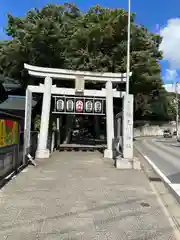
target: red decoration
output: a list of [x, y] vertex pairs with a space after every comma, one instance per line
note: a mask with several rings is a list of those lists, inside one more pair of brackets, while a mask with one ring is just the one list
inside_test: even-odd
[[6, 130], [7, 128], [8, 132], [12, 131], [14, 125], [14, 121], [10, 120], [5, 120]]
[[79, 100], [79, 101], [76, 102], [76, 111], [78, 112], [82, 112], [83, 110], [83, 102]]

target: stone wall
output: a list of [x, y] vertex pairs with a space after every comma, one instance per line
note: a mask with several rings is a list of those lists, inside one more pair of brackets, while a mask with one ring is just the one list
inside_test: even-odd
[[173, 125], [171, 124], [158, 124], [160, 125], [156, 124], [158, 125], [146, 125], [134, 128], [134, 137], [152, 136], [161, 136], [163, 135], [163, 131], [166, 129], [170, 129], [172, 132], [176, 130], [176, 128], [174, 124]]

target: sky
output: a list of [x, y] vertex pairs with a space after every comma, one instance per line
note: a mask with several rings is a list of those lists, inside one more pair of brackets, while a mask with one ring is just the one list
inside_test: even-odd
[[[176, 81], [180, 81], [180, 21], [179, 0], [173, 0], [169, 1], [161, 0], [131, 0], [131, 10], [136, 13], [136, 21], [137, 23], [145, 25], [150, 31], [159, 33], [163, 38], [162, 44], [160, 46], [160, 50], [162, 50], [164, 54], [164, 58], [161, 62], [162, 70], [162, 77], [168, 91], [172, 91], [172, 83]], [[5, 33], [4, 28], [7, 24], [7, 13], [10, 13], [15, 16], [22, 17], [25, 15], [28, 10], [35, 8], [40, 8], [49, 3], [60, 4], [64, 2], [72, 2], [76, 4], [82, 11], [86, 11], [90, 7], [94, 5], [98, 4], [104, 7], [113, 8], [123, 8], [127, 9], [128, 5], [128, 0], [73, 0], [70, 1], [50, 0], [0, 0], [0, 40], [4, 39], [8, 39]]]

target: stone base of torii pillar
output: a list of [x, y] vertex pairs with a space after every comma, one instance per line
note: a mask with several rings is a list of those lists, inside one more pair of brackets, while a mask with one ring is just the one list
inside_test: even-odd
[[104, 158], [111, 159], [113, 159], [113, 150], [111, 149], [105, 149], [104, 152]]
[[50, 153], [49, 149], [43, 149], [41, 150], [42, 149], [36, 151], [36, 158], [38, 159], [42, 159], [40, 158], [45, 159], [50, 157]]
[[127, 159], [123, 158], [120, 156], [118, 156], [115, 161], [115, 165], [117, 169], [130, 169], [141, 170], [141, 163], [140, 163], [139, 159], [135, 158], [131, 159]]

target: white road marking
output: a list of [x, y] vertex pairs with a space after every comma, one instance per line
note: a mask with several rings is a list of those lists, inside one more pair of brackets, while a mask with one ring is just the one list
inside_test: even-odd
[[[164, 204], [161, 198], [159, 193], [157, 191], [152, 183], [150, 183], [150, 185], [154, 193], [156, 194], [157, 198], [158, 201], [165, 215], [168, 219], [170, 224], [173, 229], [173, 231], [174, 235], [177, 240], [180, 239], [180, 233], [174, 221]], [[168, 184], [173, 191], [180, 197], [180, 184], [172, 184], [171, 182], [160, 170], [149, 158], [148, 156], [142, 154], [147, 161], [154, 170], [161, 178], [164, 182]]]
[[173, 183], [175, 184], [170, 184], [170, 186], [173, 190], [178, 196], [179, 198], [180, 196], [180, 184]]
[[171, 183], [171, 182], [160, 170], [150, 159], [148, 156], [144, 155], [143, 155], [144, 157], [150, 165], [154, 170], [161, 178], [164, 182], [168, 184], [171, 189], [173, 190], [174, 194], [176, 194], [176, 196], [180, 198], [180, 184], [176, 183]]
[[[170, 152], [169, 147], [166, 148], [161, 144], [156, 143], [152, 141], [150, 142], [147, 141], [144, 143], [148, 149], [152, 151], [159, 156], [159, 157], [164, 159], [166, 163], [173, 165], [171, 166], [175, 165], [174, 166], [173, 168], [176, 169], [176, 173], [178, 168], [179, 170], [180, 166], [180, 162], [178, 161], [178, 157], [176, 153], [174, 156], [174, 152], [172, 153]], [[148, 152], [147, 154], [143, 153], [146, 155], [148, 155]]]
[[144, 157], [154, 170], [162, 179], [162, 180], [168, 184], [171, 184], [171, 181], [163, 174], [165, 173], [162, 173], [158, 167], [150, 160], [148, 156], [144, 155], [143, 154]]

